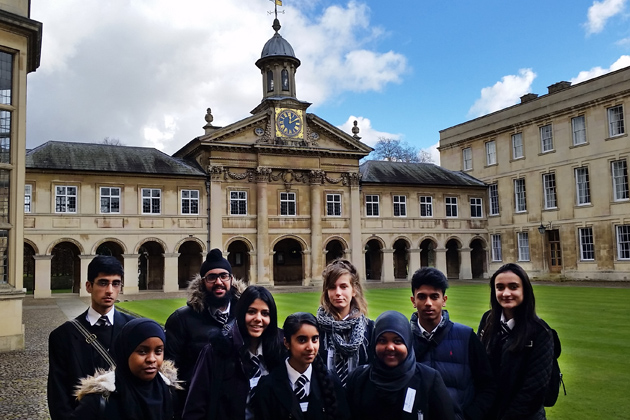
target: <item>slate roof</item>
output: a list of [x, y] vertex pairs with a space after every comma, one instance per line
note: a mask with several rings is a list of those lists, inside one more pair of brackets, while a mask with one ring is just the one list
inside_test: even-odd
[[427, 185], [446, 186], [469, 187], [483, 187], [486, 185], [481, 181], [460, 171], [451, 171], [431, 163], [409, 163], [371, 160], [360, 165], [359, 169], [362, 176], [361, 183], [399, 184], [412, 185]]
[[86, 171], [168, 175], [206, 176], [203, 170], [197, 165], [168, 155], [154, 148], [119, 146], [99, 144], [50, 141], [26, 152], [26, 169], [42, 169], [66, 171]]

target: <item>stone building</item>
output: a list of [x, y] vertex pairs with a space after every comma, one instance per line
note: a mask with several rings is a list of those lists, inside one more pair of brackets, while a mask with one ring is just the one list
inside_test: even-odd
[[40, 63], [42, 24], [30, 19], [30, 0], [1, 0], [0, 5], [0, 320], [0, 351], [24, 349], [24, 327], [22, 323], [23, 277], [22, 263], [23, 223], [22, 193], [24, 190], [24, 168], [26, 137], [26, 96], [27, 74], [36, 70]]
[[408, 164], [392, 162], [359, 162], [373, 150], [361, 141], [356, 124], [350, 135], [308, 111], [310, 103], [297, 99], [296, 72], [301, 63], [290, 44], [279, 34], [280, 24], [274, 20], [275, 35], [265, 44], [257, 64], [262, 76], [262, 100], [246, 118], [223, 127], [214, 126], [211, 110], [207, 110], [204, 134], [190, 141], [170, 157], [154, 149], [105, 145], [50, 142], [28, 152], [25, 230], [25, 266], [36, 297], [49, 296], [52, 288], [80, 291], [86, 279], [86, 266], [96, 254], [109, 253], [125, 263], [125, 295], [143, 289], [176, 290], [185, 286], [210, 248], [220, 248], [232, 264], [236, 276], [254, 284], [307, 286], [321, 283], [321, 271], [333, 258], [346, 257], [355, 263], [363, 279], [374, 281], [406, 280], [419, 266], [436, 265], [455, 278], [487, 276], [486, 214], [482, 209], [487, 186], [469, 175], [430, 164]]
[[491, 272], [506, 262], [519, 262], [531, 275], [547, 278], [559, 277], [585, 279], [628, 280], [630, 268], [630, 197], [628, 187], [628, 160], [630, 153], [627, 125], [630, 102], [630, 67], [571, 86], [570, 82], [560, 82], [550, 86], [546, 95], [526, 94], [519, 104], [441, 131], [439, 147], [442, 165], [452, 170], [460, 170], [488, 184], [487, 214]]

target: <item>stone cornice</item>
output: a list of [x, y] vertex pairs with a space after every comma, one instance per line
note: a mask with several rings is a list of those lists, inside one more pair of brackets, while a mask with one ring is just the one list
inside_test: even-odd
[[342, 172], [338, 178], [334, 178], [330, 176], [323, 170], [300, 170], [284, 169], [275, 171], [269, 167], [260, 167], [253, 169], [247, 169], [242, 172], [233, 172], [230, 168], [219, 165], [208, 165], [207, 170], [213, 181], [226, 181], [231, 180], [253, 182], [262, 182], [283, 183], [287, 189], [290, 189], [294, 183], [301, 183], [310, 185], [335, 184], [340, 184], [344, 186], [358, 186], [362, 175], [358, 172]]
[[0, 10], [0, 29], [17, 34], [26, 38], [28, 46], [27, 57], [27, 73], [35, 71], [40, 65], [42, 40], [42, 33], [43, 23], [1, 10]]

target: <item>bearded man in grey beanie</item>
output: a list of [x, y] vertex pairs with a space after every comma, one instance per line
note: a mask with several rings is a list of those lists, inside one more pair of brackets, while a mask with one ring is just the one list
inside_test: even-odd
[[165, 359], [173, 360], [178, 370], [178, 376], [183, 382], [183, 390], [179, 391], [174, 403], [176, 418], [180, 417], [198, 356], [205, 345], [209, 343], [212, 337], [219, 336], [222, 330], [226, 329], [235, 316], [235, 309], [243, 284], [233, 278], [231, 265], [223, 256], [219, 249], [211, 249], [200, 269], [200, 273], [190, 283], [188, 287], [189, 295], [186, 306], [179, 308], [168, 317], [165, 326], [166, 334]]

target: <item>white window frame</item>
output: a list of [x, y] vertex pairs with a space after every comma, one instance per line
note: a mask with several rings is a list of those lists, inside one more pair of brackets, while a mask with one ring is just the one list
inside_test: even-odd
[[[142, 210], [142, 214], [148, 214], [157, 215], [161, 214], [161, 206], [162, 190], [159, 188], [141, 188]], [[148, 205], [149, 211], [145, 211], [145, 205]]]
[[241, 190], [229, 190], [229, 201], [230, 215], [239, 216], [244, 216], [248, 214], [248, 195], [247, 191]]
[[445, 205], [446, 217], [449, 218], [457, 218], [458, 216], [457, 197], [445, 197]]
[[518, 261], [530, 261], [530, 254], [529, 241], [528, 232], [517, 232], [518, 257]]
[[627, 161], [624, 159], [620, 160], [614, 161], [611, 162], [611, 173], [613, 185], [613, 197], [614, 201], [626, 201], [630, 198], [630, 194], [628, 184], [628, 178]]
[[594, 242], [593, 231], [592, 227], [586, 227], [584, 228], [579, 228], [578, 231], [579, 240], [580, 248], [580, 259], [583, 261], [595, 261]]
[[470, 197], [470, 206], [471, 218], [482, 218], [483, 216], [483, 205], [482, 198], [476, 197]]
[[[181, 214], [186, 215], [198, 215], [200, 206], [200, 191], [192, 189], [182, 189], [180, 193], [180, 204]], [[186, 204], [187, 208], [184, 208]], [[194, 208], [197, 211], [193, 211]]]
[[625, 134], [624, 119], [623, 109], [623, 105], [617, 105], [607, 109], [608, 122], [609, 130], [609, 137], [613, 137], [618, 136]]
[[424, 217], [429, 218], [433, 217], [433, 205], [432, 196], [421, 196], [419, 197], [420, 209], [420, 217]]
[[587, 205], [591, 204], [590, 193], [590, 185], [588, 167], [584, 166], [584, 167], [575, 168], [576, 195], [576, 202], [578, 206], [583, 205]]
[[490, 202], [489, 211], [489, 215], [495, 216], [500, 214], [499, 199], [498, 192], [498, 185], [499, 184], [495, 183], [488, 186], [488, 191]]
[[511, 136], [512, 142], [512, 153], [513, 159], [519, 159], [524, 157], [524, 155], [522, 133], [516, 133]]
[[466, 171], [471, 170], [473, 169], [472, 156], [472, 149], [471, 147], [467, 147], [462, 150], [463, 166], [463, 170]]
[[394, 195], [393, 198], [393, 215], [396, 217], [405, 217], [407, 216], [406, 205], [406, 196], [404, 195]]
[[572, 131], [572, 135], [573, 145], [575, 146], [587, 143], [586, 135], [585, 118], [584, 114], [571, 119]]
[[33, 188], [32, 184], [25, 184], [24, 208], [24, 213], [31, 213], [32, 211], [32, 194]]
[[541, 147], [541, 152], [546, 153], [554, 150], [553, 143], [553, 129], [552, 124], [547, 124], [539, 128], [540, 133]]
[[485, 143], [486, 155], [486, 160], [487, 166], [495, 165], [497, 164], [496, 149], [496, 140], [492, 140]]
[[501, 235], [499, 234], [491, 234], [491, 257], [493, 262], [503, 261], [502, 260], [502, 252]]
[[[120, 214], [121, 200], [121, 188], [119, 187], [99, 186], [99, 210], [100, 214]], [[112, 203], [117, 202], [118, 211], [112, 211]], [[103, 212], [104, 200], [107, 209]], [[118, 194], [114, 194], [113, 190], [117, 190]]]
[[551, 172], [542, 175], [543, 181], [544, 209], [553, 209], [557, 208], [557, 193], [556, 186], [555, 173]]
[[295, 192], [280, 192], [280, 216], [297, 216], [297, 197]]
[[337, 193], [326, 193], [326, 213], [328, 217], [341, 217], [342, 213], [342, 209], [341, 194]]
[[630, 225], [617, 225], [616, 228], [616, 232], [617, 254], [618, 260], [630, 260]]
[[78, 205], [78, 186], [60, 185], [55, 185], [55, 213], [63, 213], [76, 214]]
[[525, 182], [525, 178], [518, 178], [514, 180], [514, 185], [515, 207], [515, 213], [522, 213], [527, 211], [526, 190]]
[[365, 194], [365, 209], [366, 217], [380, 217], [380, 196], [372, 194], [371, 195]]

